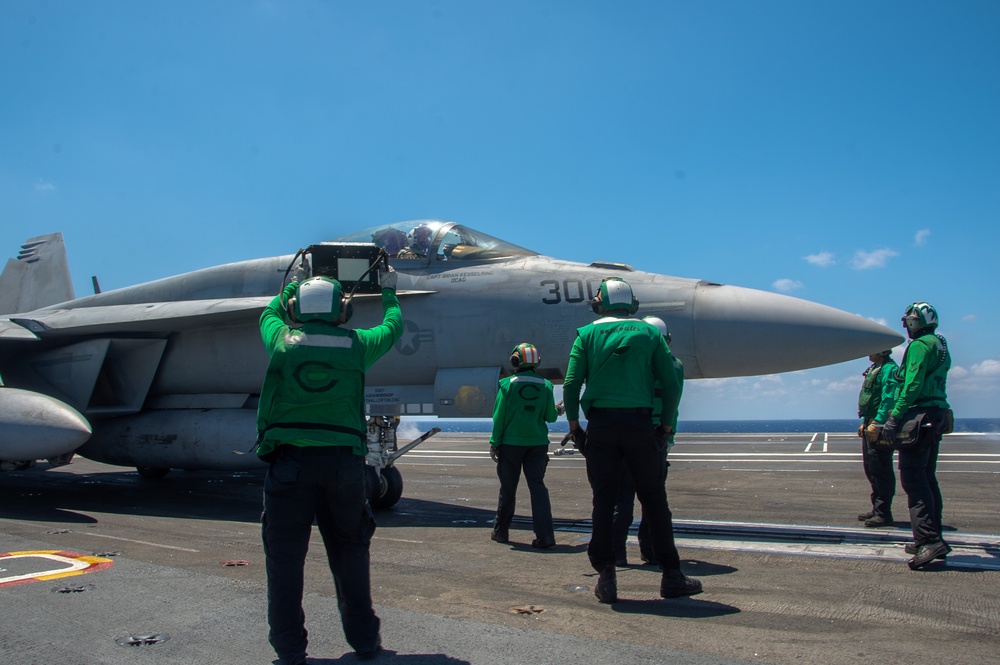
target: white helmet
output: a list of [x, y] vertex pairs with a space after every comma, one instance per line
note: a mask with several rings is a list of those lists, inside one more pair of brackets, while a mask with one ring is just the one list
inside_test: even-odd
[[661, 334], [666, 340], [669, 345], [672, 337], [667, 329], [665, 322], [661, 318], [653, 316], [647, 316], [642, 318], [644, 321], [657, 327]]

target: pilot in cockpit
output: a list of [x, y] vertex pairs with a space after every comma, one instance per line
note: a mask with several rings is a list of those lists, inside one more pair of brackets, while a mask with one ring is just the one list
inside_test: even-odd
[[419, 224], [412, 229], [407, 235], [408, 245], [398, 253], [398, 258], [409, 259], [424, 258], [428, 256], [431, 246], [431, 240], [433, 236], [433, 231], [429, 225], [425, 224]]

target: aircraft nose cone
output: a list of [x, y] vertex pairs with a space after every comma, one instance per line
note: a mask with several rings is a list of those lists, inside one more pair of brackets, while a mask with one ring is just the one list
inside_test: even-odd
[[870, 320], [830, 307], [788, 296], [740, 287], [702, 282], [696, 285], [693, 312], [697, 362], [703, 377], [746, 376], [799, 370], [852, 360], [895, 347], [903, 341], [902, 335]]

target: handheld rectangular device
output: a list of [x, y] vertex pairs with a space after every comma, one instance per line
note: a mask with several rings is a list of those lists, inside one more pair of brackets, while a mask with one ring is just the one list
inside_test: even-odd
[[325, 242], [312, 245], [303, 252], [309, 257], [312, 276], [327, 276], [338, 280], [342, 285], [345, 292], [376, 294], [381, 293], [377, 263], [382, 255], [379, 247], [373, 243], [349, 242]]

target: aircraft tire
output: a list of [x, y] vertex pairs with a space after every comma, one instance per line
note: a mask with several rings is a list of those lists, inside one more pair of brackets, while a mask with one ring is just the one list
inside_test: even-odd
[[152, 480], [165, 478], [164, 477], [169, 473], [170, 469], [169, 467], [136, 467], [138, 473], [142, 478]]
[[376, 509], [388, 509], [395, 505], [402, 496], [403, 486], [403, 480], [400, 471], [394, 466], [389, 466], [382, 469], [379, 478], [379, 482], [376, 490], [375, 495], [371, 501], [372, 507]]

